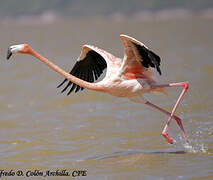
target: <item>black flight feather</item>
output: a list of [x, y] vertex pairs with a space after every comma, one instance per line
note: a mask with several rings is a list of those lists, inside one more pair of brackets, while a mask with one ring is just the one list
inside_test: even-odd
[[[90, 50], [83, 59], [80, 60], [76, 62], [73, 68], [70, 72], [72, 75], [88, 82], [92, 82], [91, 83], [98, 79], [103, 72], [104, 70], [107, 66], [105, 59], [99, 54], [96, 52], [92, 50]], [[83, 90], [84, 88], [79, 86], [75, 84], [70, 81], [69, 80], [67, 84], [65, 87], [61, 92], [63, 93], [65, 91], [71, 86], [71, 87], [68, 93], [66, 94], [69, 95], [72, 91], [78, 92], [79, 90]], [[67, 82], [67, 79], [66, 79], [56, 87], [60, 87], [63, 85]]]
[[161, 60], [159, 56], [152, 51], [147, 48], [144, 46], [139, 45], [135, 43], [133, 43], [137, 50], [138, 50], [139, 54], [140, 55], [142, 59], [141, 64], [146, 68], [152, 67], [157, 69], [158, 72], [161, 76], [160, 64]]

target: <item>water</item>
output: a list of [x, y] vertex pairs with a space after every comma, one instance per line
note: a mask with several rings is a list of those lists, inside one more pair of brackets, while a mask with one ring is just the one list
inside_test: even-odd
[[[213, 43], [212, 33], [213, 29], [213, 21], [209, 19], [191, 17], [186, 19], [174, 20], [153, 21], [125, 20], [115, 21], [108, 19], [104, 20], [100, 19], [60, 20], [50, 23], [28, 22], [18, 21], [1, 22], [0, 29], [1, 38], [0, 47], [0, 140], [0, 169], [7, 170], [39, 170], [43, 171], [50, 170], [65, 169], [71, 173], [75, 170], [87, 170], [87, 177], [76, 177], [76, 179], [145, 179], [149, 180], [156, 179], [189, 179], [193, 180], [204, 179], [213, 179], [213, 110], [212, 91], [213, 63], [212, 59]], [[69, 72], [80, 52], [80, 47], [84, 44], [92, 44], [109, 51], [119, 57], [123, 57], [123, 48], [118, 35], [122, 33], [130, 35], [141, 41], [162, 57], [162, 63], [161, 67], [163, 74], [158, 79], [160, 83], [172, 82], [189, 81], [190, 87], [176, 114], [183, 119], [183, 123], [189, 138], [189, 144], [185, 144], [179, 129], [173, 120], [168, 131], [176, 141], [176, 145], [168, 145], [160, 134], [167, 120], [166, 116], [142, 104], [137, 104], [126, 99], [112, 97], [108, 95], [90, 91], [86, 91], [68, 96], [60, 94], [60, 90], [55, 88], [63, 78], [33, 58], [27, 55], [14, 55], [8, 62], [5, 58], [8, 46], [13, 44], [28, 43], [40, 53]], [[181, 92], [181, 88], [170, 88], [168, 97], [161, 95], [145, 95], [150, 101], [170, 111]], [[29, 177], [29, 179], [43, 179], [40, 177]], [[57, 176], [50, 179], [58, 179]]]

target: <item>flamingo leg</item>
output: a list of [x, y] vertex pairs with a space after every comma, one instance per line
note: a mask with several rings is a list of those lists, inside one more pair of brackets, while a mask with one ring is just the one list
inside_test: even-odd
[[[172, 144], [173, 143], [173, 139], [168, 135], [168, 127], [171, 121], [171, 120], [174, 116], [174, 114], [176, 110], [188, 88], [188, 82], [181, 82], [179, 83], [174, 83], [159, 85], [153, 85], [152, 88], [169, 87], [184, 87], [184, 88], [181, 93], [176, 103], [173, 108], [169, 118], [162, 132], [162, 134], [168, 142]], [[186, 142], [188, 142], [186, 134], [183, 128], [183, 126], [181, 120], [177, 121], [177, 119], [175, 119], [180, 127], [183, 134], [183, 136]], [[151, 104], [150, 106], [152, 106]]]
[[[157, 110], [158, 110], [163, 113], [169, 116], [171, 115], [171, 113], [153, 104], [148, 101], [145, 103], [145, 104]], [[183, 133], [184, 134], [185, 134], [185, 130], [184, 129], [180, 118], [174, 115], [173, 118], [174, 118], [181, 129], [181, 130]]]
[[[151, 103], [152, 102], [147, 101], [140, 96], [135, 96], [137, 97], [129, 97], [130, 100], [135, 102], [138, 103], [143, 103], [157, 110], [158, 110], [163, 113], [169, 116], [170, 116], [171, 113], [163, 109], [156, 105]], [[181, 127], [182, 130], [183, 128], [183, 126], [180, 118], [174, 115], [173, 117]]]
[[[169, 116], [171, 115], [171, 113], [163, 109], [158, 106], [153, 104], [148, 101], [147, 101], [140, 96], [135, 96], [137, 97], [129, 97], [130, 100], [135, 102], [138, 103], [143, 103], [157, 110], [158, 110], [163, 113]], [[174, 115], [173, 116], [172, 118], [174, 118], [179, 126], [180, 126], [181, 130], [184, 134], [185, 136], [185, 132], [180, 118]]]

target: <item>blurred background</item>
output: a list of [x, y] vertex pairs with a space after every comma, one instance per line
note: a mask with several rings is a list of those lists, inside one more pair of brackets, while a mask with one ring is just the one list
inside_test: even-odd
[[143, 11], [149, 11], [153, 12], [161, 10], [174, 9], [186, 9], [190, 11], [199, 12], [203, 10], [208, 9], [213, 7], [213, 2], [210, 0], [172, 0], [174, 1], [166, 0], [159, 1], [157, 0], [132, 0], [130, 3], [129, 0], [101, 0], [103, 1], [95, 0], [89, 0], [91, 1], [83, 0], [76, 1], [74, 0], [45, 0], [47, 1], [39, 0], [18, 0], [20, 1], [6, 0], [8, 1], [1, 0], [0, 3], [1, 4], [0, 9], [0, 14], [1, 18], [8, 17], [28, 16], [37, 15], [48, 12], [56, 13], [63, 16], [72, 16], [76, 17], [91, 16], [109, 16], [113, 14], [117, 14], [119, 13], [124, 14], [128, 16]]
[[[33, 0], [0, 0], [0, 160], [0, 169], [8, 170], [12, 169], [16, 170], [21, 169], [25, 171], [38, 169], [42, 171], [49, 170], [66, 169], [70, 172], [77, 169], [86, 170], [88, 175], [84, 179], [146, 179], [150, 180], [157, 179], [188, 179], [192, 180], [213, 179], [213, 109], [212, 92], [213, 62], [212, 58], [213, 46], [213, 0], [151, 0], [147, 1], [143, 0], [77, 0]], [[7, 62], [6, 57], [7, 49], [11, 44], [28, 43], [37, 51], [65, 70], [70, 71], [80, 53], [82, 44], [95, 45], [106, 50], [119, 57], [123, 57], [123, 47], [119, 37], [121, 33], [129, 35], [142, 42], [162, 58], [161, 64], [162, 76], [156, 75], [156, 79], [161, 83], [189, 81], [190, 87], [176, 113], [182, 120], [189, 139], [189, 144], [185, 143], [175, 120], [170, 123], [169, 133], [177, 143], [170, 146], [160, 134], [168, 118], [168, 117], [142, 104], [137, 104], [124, 98], [116, 98], [109, 95], [86, 90], [69, 96], [60, 93], [61, 89], [56, 88], [63, 78], [32, 57], [25, 55], [15, 55]], [[169, 97], [162, 95], [144, 95], [150, 101], [170, 112], [182, 89], [178, 88], [169, 88]]]

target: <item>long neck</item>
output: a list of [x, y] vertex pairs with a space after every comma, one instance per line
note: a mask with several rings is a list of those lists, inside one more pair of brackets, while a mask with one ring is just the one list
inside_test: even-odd
[[46, 58], [42, 56], [34, 50], [32, 48], [29, 52], [29, 54], [33, 56], [38, 59], [44, 63], [49, 67], [63, 76], [67, 79], [76, 84], [84, 88], [91, 89], [89, 90], [94, 90], [101, 91], [101, 87], [100, 87], [95, 83], [90, 83], [81, 79], [78, 78], [68, 73], [50, 61]]

